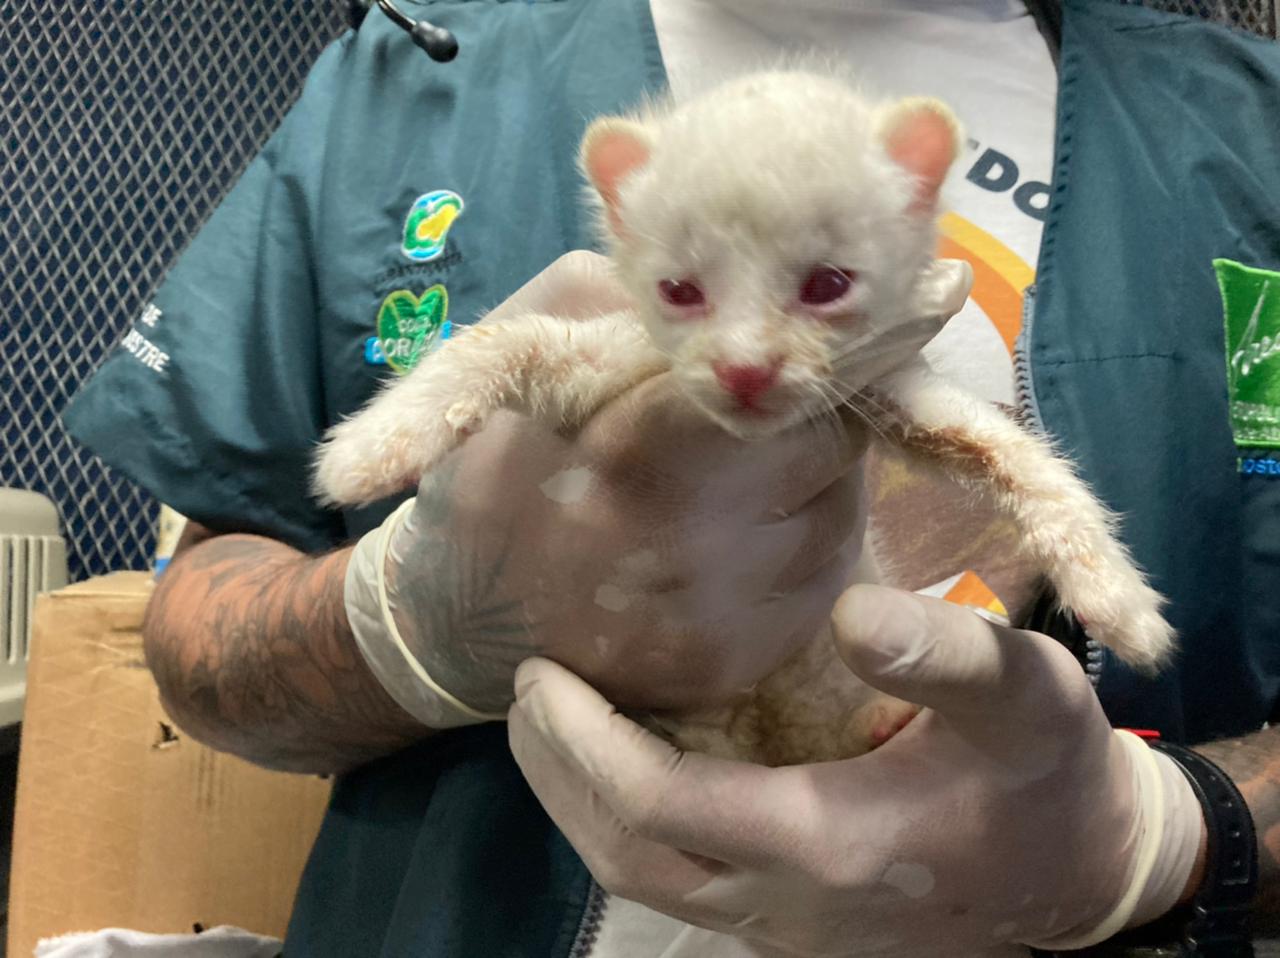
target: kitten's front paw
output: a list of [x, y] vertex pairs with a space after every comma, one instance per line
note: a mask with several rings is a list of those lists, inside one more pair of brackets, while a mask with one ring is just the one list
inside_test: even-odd
[[425, 442], [413, 442], [414, 437], [394, 433], [389, 436], [380, 434], [369, 417], [361, 416], [340, 423], [329, 430], [315, 455], [312, 479], [312, 493], [319, 502], [328, 507], [346, 507], [367, 505], [414, 486], [422, 470], [414, 465]]
[[369, 465], [370, 460], [357, 443], [344, 439], [340, 426], [332, 430], [317, 453], [312, 478], [312, 491], [316, 499], [325, 506], [347, 506], [364, 504], [375, 500], [381, 478]]

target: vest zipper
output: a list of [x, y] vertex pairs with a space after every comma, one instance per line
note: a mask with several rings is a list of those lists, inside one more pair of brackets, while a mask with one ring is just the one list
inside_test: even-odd
[[1022, 318], [1021, 327], [1014, 344], [1013, 365], [1015, 395], [1018, 408], [1027, 425], [1035, 431], [1042, 434], [1046, 432], [1034, 390], [1033, 373], [1030, 357], [1030, 339], [1034, 316], [1036, 289], [1034, 284], [1027, 287], [1023, 292]]
[[[1026, 427], [1043, 435], [1047, 433], [1035, 393], [1033, 369], [1030, 354], [1031, 333], [1034, 320], [1036, 289], [1034, 283], [1023, 291], [1022, 325], [1014, 345], [1013, 365], [1015, 394], [1018, 411]], [[1094, 639], [1088, 638], [1073, 617], [1052, 610], [1041, 600], [1036, 606], [1026, 627], [1048, 634], [1062, 642], [1074, 653], [1095, 689], [1101, 680], [1106, 658], [1102, 645]]]
[[608, 893], [592, 878], [590, 885], [586, 905], [572, 945], [567, 958], [589, 958], [594, 948], [603, 920], [608, 901]]

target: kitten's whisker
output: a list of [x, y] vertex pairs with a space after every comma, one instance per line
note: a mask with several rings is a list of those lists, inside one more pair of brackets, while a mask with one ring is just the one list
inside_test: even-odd
[[857, 405], [865, 410], [871, 410], [887, 418], [890, 416], [890, 409], [866, 393], [855, 392], [848, 397], [846, 401], [848, 403]]
[[887, 406], [877, 400], [873, 394], [865, 388], [861, 390], [854, 390], [848, 394], [846, 402], [855, 402], [873, 408], [887, 419], [893, 418], [893, 411]]
[[827, 409], [834, 411], [846, 402], [846, 395], [839, 390], [830, 382], [823, 380], [817, 380], [813, 385], [814, 390], [822, 399]]
[[838, 389], [830, 381], [820, 380], [814, 385], [829, 408], [834, 411], [847, 404], [850, 400], [849, 392]]
[[862, 390], [854, 390], [846, 394], [845, 400], [846, 404], [854, 404], [865, 410], [870, 410], [885, 416], [891, 415], [889, 408], [875, 398], [870, 392]]
[[835, 408], [838, 408], [841, 398], [830, 385], [822, 381], [818, 381], [807, 385], [811, 392], [815, 394], [820, 401], [820, 407], [817, 411], [818, 414], [825, 415], [831, 414]]
[[823, 416], [830, 419], [833, 429], [839, 430], [841, 424], [838, 410], [843, 407], [851, 410], [879, 437], [887, 442], [889, 438], [879, 422], [853, 401], [853, 397], [847, 397], [829, 381], [818, 380], [813, 383], [813, 391], [823, 399]]
[[891, 443], [891, 438], [885, 429], [882, 423], [862, 409], [852, 404], [846, 404], [847, 408], [862, 420], [874, 434], [887, 443]]
[[884, 441], [889, 442], [890, 438], [884, 430], [879, 422], [869, 415], [865, 411], [854, 404], [847, 402], [843, 405], [863, 421], [866, 426], [876, 435]]
[[825, 389], [829, 390], [836, 400], [835, 409], [843, 407], [851, 411], [868, 427], [878, 436], [887, 442], [890, 438], [886, 431], [881, 417], [874, 416], [863, 407], [862, 402], [875, 407], [877, 412], [881, 413], [884, 418], [889, 418], [889, 410], [884, 407], [869, 397], [865, 393], [855, 392], [846, 396], [829, 383], [824, 382], [819, 385]]

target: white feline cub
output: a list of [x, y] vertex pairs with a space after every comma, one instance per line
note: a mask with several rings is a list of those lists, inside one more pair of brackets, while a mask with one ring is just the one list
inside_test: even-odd
[[[618, 274], [634, 299], [636, 310], [576, 322], [535, 314], [462, 329], [410, 375], [381, 392], [362, 413], [332, 428], [318, 458], [315, 489], [328, 503], [364, 504], [411, 486], [500, 407], [520, 408], [559, 427], [576, 427], [610, 399], [648, 377], [670, 369], [688, 398], [728, 431], [746, 439], [759, 438], [849, 404], [879, 437], [991, 497], [1019, 526], [1028, 556], [1097, 638], [1137, 666], [1154, 667], [1169, 653], [1173, 634], [1159, 611], [1162, 603], [1112, 534], [1113, 519], [1046, 441], [1020, 428], [997, 409], [935, 376], [919, 352], [937, 326], [919, 321], [924, 278], [934, 265], [938, 192], [960, 145], [959, 128], [947, 107], [929, 99], [874, 105], [837, 77], [799, 70], [752, 74], [677, 107], [654, 108], [635, 118], [602, 118], [589, 126], [580, 161], [600, 200], [601, 220]], [[871, 748], [913, 715], [913, 707], [867, 690], [837, 660], [826, 632], [736, 705], [659, 723], [681, 746], [778, 765], [851, 756]]]

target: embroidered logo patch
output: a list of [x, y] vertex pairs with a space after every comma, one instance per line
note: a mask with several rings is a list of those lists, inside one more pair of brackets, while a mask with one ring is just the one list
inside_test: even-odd
[[435, 259], [443, 253], [449, 230], [464, 208], [462, 198], [450, 190], [436, 190], [419, 197], [413, 204], [405, 221], [402, 250], [405, 256], [414, 261], [423, 262]]
[[1230, 260], [1216, 258], [1213, 262], [1223, 299], [1230, 415], [1234, 438], [1237, 446], [1280, 448], [1280, 273], [1246, 266]]
[[443, 284], [435, 284], [416, 297], [410, 290], [395, 290], [386, 296], [379, 307], [376, 323], [377, 334], [365, 341], [365, 361], [372, 365], [388, 365], [398, 374], [406, 374], [437, 344], [449, 338], [451, 327], [448, 317], [448, 294]]

